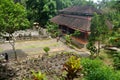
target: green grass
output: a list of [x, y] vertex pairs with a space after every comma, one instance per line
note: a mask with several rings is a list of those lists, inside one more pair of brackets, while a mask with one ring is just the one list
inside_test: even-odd
[[4, 49], [0, 48], [0, 52], [4, 51], [2, 50]]
[[102, 49], [100, 52], [100, 57], [99, 55], [100, 59], [102, 59], [103, 62], [107, 65], [112, 65], [113, 63], [113, 61], [110, 55], [106, 53], [106, 51]]
[[54, 46], [55, 47], [59, 45], [56, 43], [51, 43], [53, 44], [49, 44], [39, 45], [30, 45], [22, 47], [22, 49], [26, 49], [39, 48], [43, 48], [47, 46], [48, 47]]

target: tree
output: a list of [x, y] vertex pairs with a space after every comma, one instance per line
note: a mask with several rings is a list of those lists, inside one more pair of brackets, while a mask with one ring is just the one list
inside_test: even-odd
[[107, 5], [107, 9], [103, 9], [105, 14], [107, 18], [108, 20], [109, 18], [109, 21], [113, 24], [113, 28], [111, 32], [109, 33], [108, 44], [109, 45], [120, 46], [120, 42], [119, 44], [120, 38], [119, 39], [120, 35], [119, 32], [120, 34], [120, 17], [119, 19], [120, 15], [120, 9], [119, 11], [120, 7], [119, 9], [120, 4], [119, 1], [111, 0], [108, 2], [106, 3], [110, 5]]
[[86, 5], [87, 3], [87, 1], [85, 0], [70, 0], [72, 1], [72, 5]]
[[55, 0], [56, 2], [56, 6], [57, 10], [60, 10], [67, 7], [70, 7], [72, 4], [71, 0]]
[[80, 6], [83, 5], [87, 5], [96, 7], [96, 3], [95, 3], [91, 0], [71, 0], [73, 6], [80, 5]]
[[110, 2], [112, 3], [111, 8], [115, 9], [120, 12], [120, 1], [116, 1], [114, 0]]
[[[86, 47], [91, 51], [89, 52], [94, 52], [95, 51], [99, 56], [100, 48], [100, 42], [102, 42], [106, 39], [108, 32], [108, 28], [106, 24], [106, 19], [104, 15], [99, 15], [95, 13], [91, 23], [91, 28], [90, 26], [91, 32], [91, 33], [89, 37], [89, 41], [88, 45], [90, 46]], [[97, 44], [98, 42], [97, 47], [95, 46], [97, 41]], [[97, 50], [98, 51], [95, 50], [96, 48]]]
[[28, 11], [28, 19], [32, 22], [39, 22], [41, 26], [47, 25], [46, 24], [49, 20], [51, 17], [54, 17], [52, 16], [56, 14], [56, 4], [54, 0], [29, 0], [26, 2], [26, 6]]
[[120, 43], [120, 33], [119, 35], [120, 31], [120, 17], [119, 19], [120, 15], [120, 1], [114, 1], [114, 4], [111, 6], [114, 11], [111, 12], [111, 15], [107, 14], [110, 16], [108, 17], [112, 17], [111, 20], [113, 24], [114, 25], [113, 30], [110, 37], [110, 42], [111, 40], [113, 41], [109, 43], [111, 43], [115, 46], [118, 46], [119, 48], [120, 44], [119, 41]]
[[104, 8], [108, 6], [108, 0], [101, 0], [103, 1], [99, 1], [98, 8], [100, 9]]
[[9, 34], [9, 38], [12, 37], [13, 42], [12, 42], [9, 40], [9, 42], [11, 45], [15, 54], [15, 59], [17, 59], [17, 55], [15, 49], [15, 41], [14, 37], [12, 33], [17, 30], [24, 29], [28, 28], [29, 26], [29, 22], [26, 17], [27, 16], [26, 13], [25, 8], [21, 5], [18, 3], [16, 4], [12, 1], [14, 0], [1, 0], [0, 3], [0, 28], [1, 32], [4, 32]]

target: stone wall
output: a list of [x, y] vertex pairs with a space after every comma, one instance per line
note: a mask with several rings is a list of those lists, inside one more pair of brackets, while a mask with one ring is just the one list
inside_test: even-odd
[[[41, 28], [40, 30], [30, 30], [32, 29], [23, 30], [15, 31], [13, 34], [14, 38], [16, 41], [23, 40], [37, 40], [45, 38], [48, 38], [48, 35], [46, 29]], [[4, 37], [0, 37], [0, 42], [2, 42], [9, 41], [5, 38], [9, 37], [9, 34], [7, 33], [2, 36]]]

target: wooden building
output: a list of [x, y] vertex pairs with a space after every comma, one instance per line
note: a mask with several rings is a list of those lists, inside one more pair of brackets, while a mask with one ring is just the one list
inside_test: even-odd
[[91, 6], [75, 6], [67, 8], [66, 8], [62, 10], [59, 11], [59, 14], [51, 19], [51, 22], [58, 24], [60, 29], [62, 33], [69, 34], [74, 33], [75, 30], [79, 30], [80, 31], [80, 35], [77, 37], [72, 36], [72, 40], [73, 39], [80, 43], [85, 44], [87, 43], [88, 37], [90, 33], [91, 20], [94, 14], [94, 13], [101, 14], [102, 14], [101, 11]]

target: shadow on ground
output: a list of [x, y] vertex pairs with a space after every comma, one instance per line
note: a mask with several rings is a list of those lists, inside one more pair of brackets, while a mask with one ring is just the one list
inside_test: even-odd
[[[27, 54], [23, 51], [19, 49], [16, 49], [16, 51], [18, 59], [23, 59], [27, 57]], [[14, 60], [15, 59], [15, 55], [13, 51], [14, 50], [6, 50], [1, 53], [8, 53], [8, 56], [10, 60]]]

